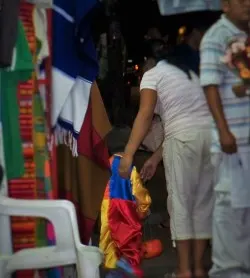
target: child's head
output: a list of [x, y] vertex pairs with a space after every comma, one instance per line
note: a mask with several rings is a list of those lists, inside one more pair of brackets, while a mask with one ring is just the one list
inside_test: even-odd
[[107, 139], [107, 143], [110, 156], [111, 156], [118, 153], [122, 153], [124, 150], [126, 146], [130, 135], [131, 129], [127, 127], [123, 128], [114, 127], [110, 133], [108, 135], [106, 141]]

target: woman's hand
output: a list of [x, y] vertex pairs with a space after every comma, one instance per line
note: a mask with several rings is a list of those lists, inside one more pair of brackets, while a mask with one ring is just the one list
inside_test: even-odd
[[125, 154], [121, 157], [119, 169], [119, 173], [122, 178], [127, 179], [130, 177], [131, 172], [131, 168], [133, 161], [133, 156]]
[[221, 147], [223, 152], [228, 154], [232, 154], [237, 153], [237, 145], [235, 136], [229, 131], [227, 130], [220, 132], [220, 135], [219, 133]]
[[150, 180], [154, 176], [158, 165], [158, 162], [153, 156], [147, 160], [144, 164], [142, 168], [140, 173], [141, 179], [145, 182]]

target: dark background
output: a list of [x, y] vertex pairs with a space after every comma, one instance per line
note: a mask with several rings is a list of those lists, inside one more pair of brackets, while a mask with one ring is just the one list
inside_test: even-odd
[[[142, 55], [143, 39], [147, 31], [151, 27], [157, 27], [161, 32], [163, 36], [168, 35], [170, 43], [175, 43], [178, 30], [181, 26], [191, 24], [211, 25], [213, 23], [219, 18], [221, 12], [198, 12], [167, 16], [161, 16], [158, 7], [157, 2], [153, 0], [119, 0], [115, 8], [118, 20], [121, 24], [121, 30], [126, 42], [128, 53], [128, 58], [134, 60], [135, 62], [143, 59]], [[110, 19], [106, 16], [104, 7], [102, 6], [94, 23], [94, 33], [98, 36], [99, 34], [108, 30]]]
[[162, 34], [163, 35], [168, 35], [171, 43], [175, 43], [178, 30], [181, 26], [194, 23], [195, 24], [211, 24], [219, 18], [220, 14], [219, 12], [200, 12], [169, 16], [161, 16], [159, 12], [158, 6], [156, 1], [148, 0], [120, 0], [120, 2], [118, 10], [119, 10], [122, 32], [125, 38], [129, 54], [129, 58], [136, 60], [141, 59], [142, 54], [143, 40], [144, 36], [147, 31], [149, 27], [158, 27]]

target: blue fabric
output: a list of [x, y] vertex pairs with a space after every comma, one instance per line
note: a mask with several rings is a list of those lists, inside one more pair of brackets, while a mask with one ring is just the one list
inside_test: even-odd
[[[77, 138], [77, 137], [79, 134], [80, 133], [75, 130], [74, 129], [74, 128], [71, 122], [69, 122], [65, 119], [63, 119], [59, 117], [58, 120], [58, 124], [64, 129], [70, 131], [70, 133], [75, 137], [73, 138]], [[53, 128], [55, 128], [54, 126]]]
[[53, 21], [53, 66], [73, 78], [79, 76], [91, 82], [92, 82], [96, 79], [98, 72], [98, 64], [97, 57], [91, 34], [92, 9], [98, 6], [98, 0], [54, 0]]
[[135, 199], [133, 195], [132, 194], [132, 185], [130, 179], [124, 179], [120, 177], [118, 170], [119, 170], [120, 160], [121, 159], [119, 156], [115, 156], [113, 161], [111, 169], [112, 169], [112, 175], [110, 179], [110, 186], [109, 184], [110, 190], [110, 199], [114, 199], [114, 198], [126, 200], [131, 201], [135, 201]]
[[134, 270], [133, 269], [129, 263], [126, 259], [122, 258], [123, 259], [118, 260], [116, 266], [120, 269], [124, 271], [126, 273], [132, 275], [134, 274]]
[[106, 274], [105, 278], [124, 278], [124, 275], [121, 271], [117, 270], [111, 270], [113, 271], [109, 271], [108, 274]]

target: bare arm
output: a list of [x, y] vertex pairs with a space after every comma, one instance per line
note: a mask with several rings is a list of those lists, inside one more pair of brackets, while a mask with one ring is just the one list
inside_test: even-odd
[[207, 86], [206, 88], [205, 86], [205, 91], [208, 104], [216, 124], [219, 133], [220, 143], [222, 151], [229, 154], [236, 153], [237, 151], [237, 146], [235, 137], [231, 132], [228, 125], [227, 121], [225, 117], [222, 105], [221, 100], [217, 86]]
[[207, 102], [213, 117], [216, 123], [218, 129], [220, 133], [224, 131], [228, 131], [229, 130], [227, 122], [224, 115], [223, 107], [221, 102], [221, 98], [219, 92], [218, 87], [214, 85], [212, 85], [204, 88], [207, 100]]
[[[237, 152], [237, 148], [236, 139], [234, 135], [230, 130], [229, 124], [226, 119], [224, 113], [223, 107], [220, 96], [219, 87], [223, 82], [224, 77], [227, 70], [221, 61], [221, 57], [225, 54], [225, 50], [224, 43], [221, 39], [214, 38], [209, 34], [205, 34], [201, 44], [200, 54], [201, 54], [200, 72], [200, 76], [201, 84], [204, 87], [208, 105], [209, 107], [217, 127], [221, 148], [221, 150], [225, 153], [231, 154]], [[225, 35], [221, 32], [221, 36]]]
[[149, 89], [143, 89], [141, 92], [140, 102], [140, 106], [139, 111], [135, 120], [130, 137], [130, 138], [127, 145], [125, 149], [125, 155], [134, 156], [135, 152], [136, 152], [147, 133], [151, 125], [155, 107], [156, 106], [157, 96], [156, 91]]

